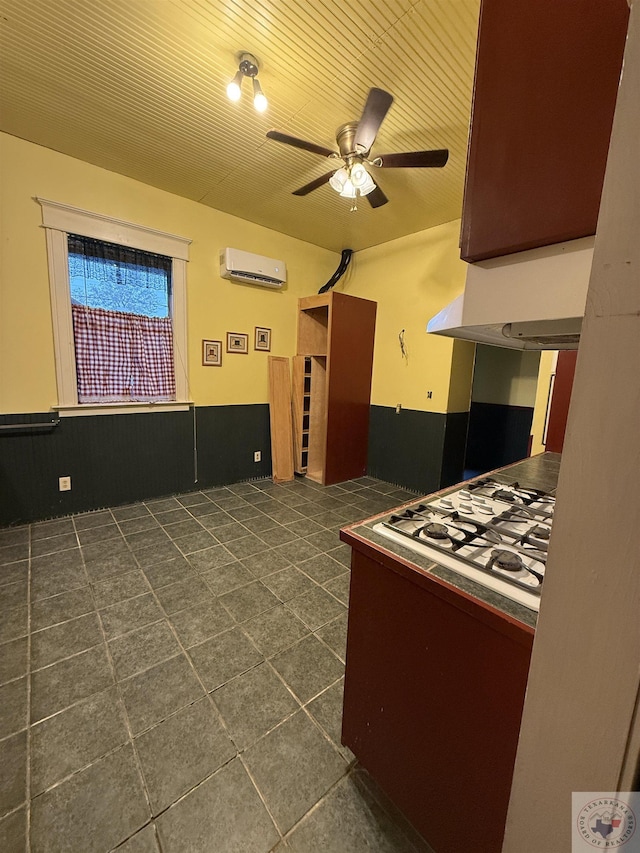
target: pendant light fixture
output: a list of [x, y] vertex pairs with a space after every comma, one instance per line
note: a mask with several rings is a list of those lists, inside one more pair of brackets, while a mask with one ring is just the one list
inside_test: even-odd
[[253, 54], [242, 52], [238, 54], [238, 70], [233, 78], [229, 83], [227, 87], [227, 95], [229, 99], [235, 102], [239, 100], [241, 96], [241, 90], [244, 77], [248, 77], [252, 80], [253, 88], [253, 101], [255, 109], [259, 112], [264, 112], [268, 106], [268, 101], [262, 90], [261, 86], [257, 78], [259, 67], [258, 61]]

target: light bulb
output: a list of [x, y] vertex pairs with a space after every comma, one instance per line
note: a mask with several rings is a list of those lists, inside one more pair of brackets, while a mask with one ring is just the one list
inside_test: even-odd
[[240, 69], [236, 74], [233, 79], [228, 85], [226, 91], [228, 98], [232, 101], [237, 102], [241, 96], [241, 86], [243, 75]]
[[259, 81], [254, 76], [253, 80], [254, 98], [254, 107], [259, 112], [264, 112], [268, 106], [268, 101], [261, 88]]
[[347, 170], [343, 167], [336, 171], [329, 180], [329, 184], [336, 192], [341, 193], [345, 185], [349, 178]]
[[356, 189], [350, 179], [347, 179], [340, 193], [341, 197], [355, 199], [360, 191]]
[[367, 181], [368, 174], [362, 163], [356, 163], [351, 167], [350, 178], [354, 187], [360, 188], [364, 186]]
[[362, 196], [366, 195], [376, 189], [376, 185], [369, 173], [365, 171], [366, 177], [364, 183], [359, 187], [359, 191]]

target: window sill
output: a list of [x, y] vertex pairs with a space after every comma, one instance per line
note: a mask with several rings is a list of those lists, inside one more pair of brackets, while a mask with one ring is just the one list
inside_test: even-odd
[[169, 412], [188, 411], [194, 404], [190, 401], [171, 401], [167, 402], [146, 403], [138, 402], [118, 402], [98, 404], [83, 404], [52, 407], [58, 413], [61, 418], [68, 417], [142, 413], [157, 412]]

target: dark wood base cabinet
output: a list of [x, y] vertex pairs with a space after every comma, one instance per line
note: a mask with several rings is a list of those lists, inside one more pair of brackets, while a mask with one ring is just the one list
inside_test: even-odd
[[343, 741], [437, 853], [499, 853], [502, 845], [534, 630], [404, 562], [344, 532], [341, 537], [353, 547], [343, 726]]

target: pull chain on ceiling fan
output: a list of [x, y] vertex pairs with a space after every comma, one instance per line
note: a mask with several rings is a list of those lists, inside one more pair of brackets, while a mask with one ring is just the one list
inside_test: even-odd
[[383, 89], [371, 88], [361, 116], [358, 122], [350, 122], [340, 126], [335, 133], [338, 151], [273, 130], [267, 132], [267, 138], [334, 160], [342, 160], [344, 165], [317, 178], [292, 193], [303, 197], [327, 183], [342, 196], [353, 200], [352, 210], [356, 209], [358, 197], [365, 196], [374, 209], [388, 203], [388, 198], [374, 180], [366, 166], [375, 168], [440, 168], [446, 164], [449, 154], [447, 149], [420, 151], [379, 155], [371, 159], [369, 155], [381, 125], [393, 102], [393, 97]]

